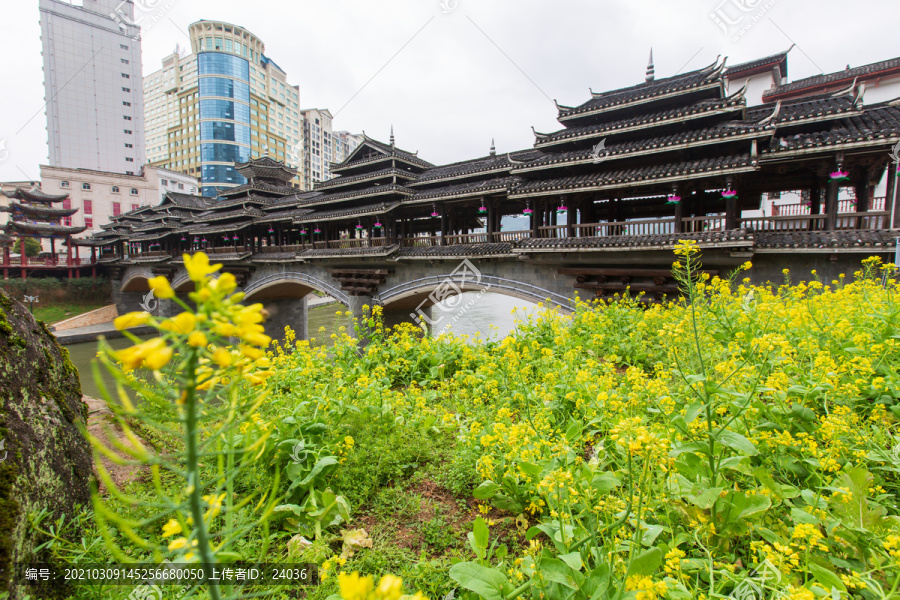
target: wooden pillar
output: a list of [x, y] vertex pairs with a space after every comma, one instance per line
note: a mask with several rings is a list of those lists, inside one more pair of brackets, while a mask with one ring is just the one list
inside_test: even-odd
[[684, 212], [684, 208], [683, 204], [686, 199], [685, 197], [682, 201], [674, 205], [674, 233], [680, 233], [684, 232], [684, 224], [683, 220]]
[[728, 230], [732, 230], [737, 228], [738, 201], [738, 197], [730, 197], [726, 198], [725, 223], [725, 228]]
[[486, 207], [488, 211], [485, 220], [485, 230], [487, 234], [487, 240], [492, 242], [492, 235], [494, 232], [494, 220], [496, 212], [495, 204], [493, 200], [489, 201], [486, 205], [483, 197], [480, 205]]
[[530, 217], [531, 221], [530, 226], [531, 224], [532, 237], [536, 238], [540, 237], [540, 221], [541, 207], [539, 202], [535, 201]]
[[[810, 191], [810, 215], [817, 215], [821, 214], [821, 182], [817, 179]], [[820, 226], [817, 220], [811, 220], [809, 228], [811, 230], [819, 229]]]
[[825, 206], [825, 230], [830, 231], [834, 230], [837, 225], [838, 198], [839, 186], [838, 182], [834, 180], [830, 180], [827, 185], [826, 189]]
[[442, 206], [440, 209], [440, 245], [446, 245], [446, 238], [448, 234], [448, 217], [446, 213], [446, 207]]
[[[869, 211], [870, 207], [870, 185], [865, 174], [854, 182], [854, 191], [856, 199], [856, 213], [865, 213]], [[855, 229], [861, 229], [871, 227], [868, 217], [857, 217], [855, 220]]]
[[[892, 163], [888, 166], [887, 173], [888, 180], [887, 184], [884, 210], [888, 213], [887, 222], [887, 227], [892, 228], [900, 228], [900, 215], [897, 214], [896, 199], [896, 194], [898, 179], [897, 175], [900, 174], [900, 170], [895, 173], [895, 168]], [[896, 169], [900, 169], [900, 165], [897, 165]]]

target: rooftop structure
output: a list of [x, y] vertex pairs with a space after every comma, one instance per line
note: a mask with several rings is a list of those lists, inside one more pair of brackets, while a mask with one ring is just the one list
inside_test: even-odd
[[[299, 193], [285, 186], [290, 170], [270, 158], [252, 159], [233, 166], [248, 182], [219, 194], [218, 200], [169, 194], [161, 205], [123, 214], [94, 242], [106, 245], [105, 260], [120, 264], [143, 262], [157, 265], [180, 262], [181, 252], [202, 248], [217, 253], [215, 260], [233, 264], [341, 259], [409, 260], [461, 256], [525, 258], [548, 254], [611, 257], [610, 252], [630, 253], [671, 248], [680, 239], [696, 239], [703, 245], [745, 253], [788, 245], [811, 252], [829, 252], [846, 241], [839, 231], [882, 245], [900, 225], [895, 205], [896, 189], [891, 149], [900, 142], [900, 101], [865, 104], [863, 87], [749, 107], [745, 96], [749, 85], [726, 92], [726, 62], [717, 60], [705, 68], [660, 79], [651, 68], [641, 84], [591, 95], [578, 106], [558, 106], [559, 130], [536, 134], [533, 148], [498, 155], [493, 147], [486, 156], [439, 166], [397, 146], [393, 134], [387, 143], [366, 136], [345, 161], [329, 166], [336, 178], [318, 183], [312, 191]], [[785, 216], [759, 215], [764, 195], [799, 192], [807, 199], [803, 209]], [[756, 69], [775, 69], [786, 74], [786, 65], [771, 57], [733, 71], [746, 74]], [[501, 231], [501, 218], [508, 215], [528, 215], [527, 230]], [[874, 197], [880, 181], [887, 183], [885, 198]]]

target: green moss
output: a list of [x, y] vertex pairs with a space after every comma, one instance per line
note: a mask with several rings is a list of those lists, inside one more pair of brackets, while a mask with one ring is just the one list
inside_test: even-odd
[[[18, 470], [12, 462], [7, 460], [0, 464], [0, 564], [10, 565], [13, 557], [13, 533], [20, 518], [21, 508], [19, 504], [13, 497], [12, 493]], [[10, 572], [7, 568], [4, 579], [0, 579], [0, 590], [8, 588]], [[0, 439], [5, 439], [6, 429], [0, 429]]]

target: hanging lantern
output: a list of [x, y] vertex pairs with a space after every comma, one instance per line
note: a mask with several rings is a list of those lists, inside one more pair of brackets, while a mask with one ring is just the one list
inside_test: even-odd
[[830, 179], [834, 181], [849, 181], [849, 172], [842, 170], [841, 166], [839, 166], [835, 172], [830, 173]]
[[563, 214], [567, 212], [568, 209], [567, 208], [564, 204], [561, 204], [557, 209], [557, 213]]
[[433, 218], [436, 218], [440, 216], [439, 212], [437, 210], [436, 204], [433, 204], [433, 210], [430, 216]]
[[529, 207], [527, 207], [523, 210], [523, 214], [528, 215], [529, 215], [533, 214], [533, 210]]
[[667, 203], [669, 204], [673, 204], [678, 205], [681, 201], [681, 197], [675, 194], [671, 194], [669, 195], [668, 196]]
[[481, 215], [487, 214], [488, 210], [486, 206], [483, 205], [478, 208], [478, 214]]
[[358, 223], [355, 228], [356, 230], [360, 231], [364, 229], [364, 227], [360, 224], [362, 223]]
[[274, 233], [274, 229], [270, 226], [268, 230], [269, 235]]
[[380, 222], [376, 222], [373, 226], [374, 229], [381, 229], [383, 226]]
[[729, 199], [737, 199], [737, 192], [729, 188], [722, 192], [721, 193], [721, 197], [726, 200]]
[[320, 229], [317, 227], [313, 230], [314, 234], [320, 234], [322, 233]]
[[232, 238], [233, 241], [237, 241], [239, 240], [239, 236], [238, 236], [235, 234]]
[[207, 242], [207, 239], [205, 237], [200, 241], [204, 244], [208, 243]]
[[182, 235], [181, 240], [182, 242], [186, 241], [186, 239], [184, 235]]
[[307, 234], [307, 230], [304, 228], [299, 231], [299, 234], [302, 236], [306, 236]]

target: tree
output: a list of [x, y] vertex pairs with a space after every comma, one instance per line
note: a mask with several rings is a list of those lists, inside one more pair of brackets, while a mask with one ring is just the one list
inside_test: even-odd
[[41, 244], [37, 239], [30, 237], [23, 238], [16, 239], [13, 245], [13, 251], [18, 251], [21, 247], [21, 240], [24, 239], [25, 243], [25, 253], [26, 257], [35, 257], [39, 255], [42, 250]]

